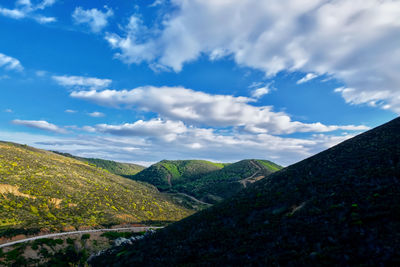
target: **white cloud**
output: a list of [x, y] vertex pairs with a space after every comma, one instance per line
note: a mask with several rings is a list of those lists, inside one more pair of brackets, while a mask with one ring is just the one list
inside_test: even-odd
[[155, 25], [153, 30], [146, 29], [137, 17], [133, 16], [136, 27], [127, 27], [124, 35], [108, 34], [106, 38], [114, 49], [119, 50], [117, 57], [127, 63], [149, 62], [163, 65], [180, 72], [184, 63], [197, 59], [202, 54], [208, 55], [213, 59], [229, 55], [240, 65], [250, 67], [264, 71], [267, 75], [272, 76], [281, 71], [312, 73], [316, 75], [330, 75], [344, 82], [346, 86], [354, 89], [342, 95], [348, 103], [363, 104], [377, 103], [377, 96], [381, 102], [378, 106], [385, 107], [400, 113], [400, 76], [398, 75], [400, 68], [400, 2], [391, 0], [309, 0], [305, 1], [295, 0], [273, 0], [269, 1], [249, 0], [228, 0], [224, 1], [204, 0], [185, 1], [181, 0], [171, 0], [177, 11], [167, 15], [161, 25]]
[[270, 92], [270, 88], [267, 86], [265, 86], [260, 88], [254, 89], [252, 90], [251, 95], [254, 98], [260, 98], [265, 95], [269, 93]]
[[54, 80], [60, 85], [70, 87], [74, 87], [95, 88], [101, 88], [109, 86], [112, 82], [112, 80], [108, 79], [102, 79], [90, 77], [76, 76], [70, 76], [64, 75], [62, 76], [52, 76], [53, 80]]
[[53, 4], [57, 1], [55, 0], [43, 0], [41, 3], [36, 6], [36, 9], [43, 9], [50, 6], [55, 5]]
[[76, 110], [68, 109], [64, 111], [67, 113], [77, 113], [77, 111]]
[[0, 6], [0, 13], [1, 15], [15, 19], [20, 19], [25, 17], [27, 15], [21, 11], [16, 9], [12, 9], [2, 8]]
[[53, 132], [58, 133], [62, 133], [64, 134], [68, 132], [64, 129], [48, 122], [43, 120], [21, 120], [17, 119], [12, 121], [13, 124], [25, 126], [27, 127], [39, 129]]
[[160, 118], [180, 121], [190, 125], [218, 127], [243, 127], [246, 131], [258, 133], [281, 134], [288, 134], [296, 132], [326, 132], [343, 129], [350, 130], [365, 130], [369, 127], [363, 126], [337, 126], [335, 125], [327, 126], [320, 123], [304, 123], [296, 121], [292, 121], [290, 117], [283, 112], [274, 112], [271, 106], [254, 106], [250, 104], [255, 99], [244, 97], [237, 97], [229, 95], [213, 95], [180, 87], [157, 87], [147, 86], [129, 90], [77, 91], [71, 92], [71, 97], [92, 101], [101, 105], [116, 107], [133, 108], [159, 114]]
[[150, 5], [148, 6], [150, 7], [154, 7], [164, 4], [165, 0], [154, 0], [154, 2]]
[[80, 24], [88, 24], [93, 32], [100, 32], [103, 28], [107, 26], [109, 17], [113, 16], [113, 12], [111, 8], [105, 7], [107, 12], [103, 12], [95, 8], [85, 10], [80, 7], [77, 7], [74, 11], [72, 15], [72, 17], [75, 23]]
[[[154, 162], [164, 159], [204, 159], [221, 162], [230, 162], [248, 158], [261, 158], [273, 160], [279, 164], [288, 165], [296, 162], [323, 150], [353, 136], [351, 135], [334, 135], [316, 134], [306, 139], [281, 137], [262, 133], [258, 134], [233, 131], [229, 133], [212, 129], [188, 127], [179, 122], [154, 119], [147, 121], [138, 121], [130, 124], [93, 126], [81, 127], [85, 130], [91, 129], [90, 134], [65, 135], [56, 137], [36, 134], [0, 131], [0, 140], [12, 141], [46, 149], [65, 152], [84, 157], [94, 157], [129, 162]], [[48, 126], [48, 123], [33, 123], [35, 128], [39, 125], [45, 125], [39, 129], [54, 131], [61, 127], [53, 126]], [[78, 127], [67, 127], [71, 130], [80, 131]]]
[[43, 24], [54, 22], [58, 20], [54, 17], [38, 16], [37, 17], [36, 15], [35, 20], [38, 22], [42, 24]]
[[8, 109], [3, 110], [7, 113], [12, 113], [13, 111], [13, 110], [8, 108]]
[[88, 113], [89, 116], [99, 118], [99, 117], [103, 117], [106, 115], [104, 113], [95, 111], [95, 112]]
[[23, 67], [18, 59], [8, 56], [4, 54], [0, 53], [0, 67], [4, 67], [9, 70], [13, 70], [22, 71], [23, 69]]
[[228, 133], [220, 133], [213, 129], [191, 127], [187, 127], [181, 122], [167, 121], [156, 119], [148, 121], [141, 120], [131, 124], [113, 125], [102, 124], [92, 127], [88, 125], [87, 130], [92, 133], [106, 133], [117, 136], [120, 147], [130, 147], [135, 144], [133, 148], [126, 151], [132, 157], [153, 161], [165, 158], [175, 158], [179, 159], [192, 158], [210, 159], [220, 161], [233, 161], [245, 158], [254, 158], [254, 157], [278, 160], [279, 164], [290, 164], [336, 144], [353, 136], [354, 135], [343, 135], [339, 136], [319, 134], [315, 135], [308, 139], [292, 138], [280, 137], [262, 133], [260, 134], [254, 134], [234, 132]]
[[295, 83], [300, 84], [305, 83], [319, 76], [313, 73], [309, 73], [307, 74], [302, 78]]
[[42, 24], [53, 22], [57, 20], [55, 17], [48, 17], [37, 14], [37, 10], [42, 10], [53, 5], [57, 0], [44, 0], [36, 5], [32, 4], [30, 0], [17, 0], [15, 6], [17, 6], [13, 9], [4, 8], [0, 7], [0, 15], [1, 15], [15, 19], [31, 18]]

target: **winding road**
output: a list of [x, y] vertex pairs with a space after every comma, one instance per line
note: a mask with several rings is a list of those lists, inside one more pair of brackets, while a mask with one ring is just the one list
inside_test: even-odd
[[99, 232], [100, 232], [121, 231], [126, 230], [137, 232], [145, 231], [150, 229], [154, 229], [163, 228], [161, 227], [149, 227], [143, 226], [145, 227], [127, 227], [123, 228], [105, 229], [99, 229], [87, 230], [75, 231], [56, 233], [49, 234], [37, 236], [19, 240], [6, 243], [0, 245], [0, 248], [11, 246], [17, 244], [36, 240], [45, 238], [49, 238], [68, 235], [81, 234]]

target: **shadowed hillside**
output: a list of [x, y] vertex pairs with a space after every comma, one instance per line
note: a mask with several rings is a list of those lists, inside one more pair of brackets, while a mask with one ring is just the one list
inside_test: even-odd
[[186, 193], [192, 195], [197, 198], [209, 203], [216, 203], [239, 192], [241, 190], [250, 184], [264, 178], [270, 174], [283, 168], [276, 164], [266, 160], [243, 160], [238, 162], [228, 165], [221, 169], [217, 170], [205, 175], [198, 179], [177, 185], [175, 189]]
[[312, 157], [279, 171], [248, 187], [235, 196], [166, 228], [144, 240], [112, 250], [93, 260], [93, 266], [201, 266], [240, 266], [249, 265], [266, 266], [270, 265], [293, 266], [337, 265], [392, 266], [400, 266], [400, 117], [391, 122], [360, 135]]
[[0, 142], [0, 235], [22, 232], [24, 228], [28, 228], [56, 230], [70, 227], [106, 225], [130, 222], [157, 221], [169, 221], [178, 220], [190, 214], [191, 212], [169, 201], [153, 186], [118, 176], [84, 162], [50, 152], [12, 143]]

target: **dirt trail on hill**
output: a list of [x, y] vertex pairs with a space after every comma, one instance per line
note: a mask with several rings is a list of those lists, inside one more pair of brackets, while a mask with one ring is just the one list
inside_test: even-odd
[[204, 202], [200, 200], [195, 198], [195, 197], [188, 195], [189, 194], [178, 192], [180, 193], [175, 193], [177, 194], [185, 196], [191, 199], [196, 202], [206, 205], [212, 205], [212, 204]]
[[261, 170], [262, 168], [252, 160], [250, 160], [250, 163], [257, 168], [257, 171], [255, 172], [250, 176], [239, 181], [243, 186], [245, 188], [247, 187], [247, 183], [253, 183], [266, 177], [261, 175], [256, 177], [255, 177]]

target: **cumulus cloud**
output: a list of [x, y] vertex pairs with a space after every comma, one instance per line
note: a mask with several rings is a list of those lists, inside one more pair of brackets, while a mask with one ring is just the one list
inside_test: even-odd
[[400, 113], [400, 75], [400, 45], [400, 2], [389, 0], [310, 0], [306, 1], [294, 0], [274, 0], [270, 1], [248, 0], [229, 0], [225, 1], [199, 0], [188, 1], [180, 0], [171, 0], [177, 11], [165, 17], [161, 25], [155, 25], [150, 35], [137, 16], [133, 16], [124, 34], [108, 34], [106, 38], [114, 49], [120, 50], [117, 56], [126, 63], [148, 62], [166, 66], [176, 71], [180, 71], [185, 63], [196, 59], [204, 53], [213, 59], [229, 55], [240, 65], [262, 70], [270, 77], [281, 71], [297, 71], [319, 75], [330, 75], [345, 83], [350, 90], [340, 92], [348, 103], [375, 105], [379, 96], [379, 105]]
[[103, 117], [106, 115], [104, 113], [95, 111], [95, 112], [88, 113], [89, 116], [99, 118], [99, 117]]
[[109, 17], [113, 16], [113, 10], [105, 6], [106, 11], [104, 12], [101, 11], [95, 8], [85, 10], [81, 7], [77, 7], [74, 11], [72, 15], [72, 17], [75, 23], [80, 24], [88, 24], [92, 31], [96, 33], [101, 31], [103, 28], [107, 26]]
[[18, 0], [15, 4], [15, 8], [13, 9], [4, 8], [0, 7], [0, 15], [15, 19], [31, 18], [42, 24], [53, 22], [57, 20], [55, 17], [48, 17], [37, 14], [39, 11], [51, 6], [57, 1], [55, 0], [44, 0], [36, 4], [32, 4], [30, 0]]
[[112, 82], [112, 80], [108, 79], [102, 79], [90, 77], [76, 76], [70, 76], [64, 75], [62, 76], [52, 76], [53, 80], [54, 80], [60, 85], [68, 87], [72, 87], [91, 88], [101, 88], [109, 86]]
[[7, 69], [8, 70], [13, 70], [22, 71], [23, 69], [23, 67], [18, 59], [8, 56], [4, 54], [0, 53], [0, 67], [3, 67]]
[[129, 90], [107, 90], [99, 91], [95, 90], [85, 91], [75, 91], [71, 93], [71, 97], [82, 99], [94, 102], [101, 105], [115, 107], [133, 108], [157, 113], [161, 118], [182, 121], [186, 124], [200, 126], [223, 127], [242, 127], [247, 131], [257, 133], [282, 134], [288, 134], [296, 132], [326, 132], [343, 129], [350, 130], [365, 130], [369, 128], [363, 125], [359, 126], [350, 125], [346, 126], [339, 126], [335, 125], [327, 126], [321, 123], [304, 123], [292, 120], [285, 112], [274, 112], [271, 106], [255, 106], [250, 104], [256, 100], [246, 97], [237, 97], [229, 95], [214, 95], [181, 87], [159, 87], [147, 86]]
[[300, 84], [305, 83], [319, 76], [313, 73], [309, 73], [307, 74], [302, 78], [295, 83]]
[[62, 133], [64, 134], [68, 132], [64, 129], [56, 125], [55, 125], [43, 120], [22, 120], [17, 119], [12, 121], [12, 123], [16, 125], [20, 125], [28, 127], [33, 128], [44, 130], [57, 133]]

